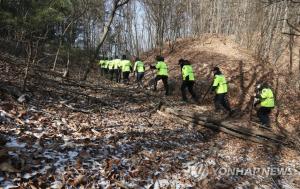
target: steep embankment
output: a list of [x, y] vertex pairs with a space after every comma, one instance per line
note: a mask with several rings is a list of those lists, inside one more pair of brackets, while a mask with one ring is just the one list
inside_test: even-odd
[[[289, 64], [289, 51], [287, 47], [278, 60], [276, 64], [271, 64], [267, 62], [260, 62], [254, 55], [254, 53], [240, 46], [228, 37], [219, 37], [207, 35], [197, 39], [183, 39], [178, 41], [174, 46], [174, 50], [170, 53], [170, 47], [166, 45], [163, 51], [166, 61], [169, 65], [170, 69], [170, 76], [171, 84], [177, 95], [180, 96], [180, 87], [181, 80], [180, 69], [177, 62], [181, 58], [189, 59], [192, 63], [195, 71], [197, 81], [196, 90], [200, 97], [208, 88], [212, 81], [212, 74], [210, 70], [215, 66], [219, 66], [229, 82], [229, 93], [230, 101], [235, 110], [249, 111], [251, 103], [250, 98], [254, 91], [254, 86], [260, 82], [268, 82], [272, 87], [277, 96], [276, 102], [278, 106], [274, 109], [272, 117], [277, 124], [285, 128], [291, 133], [298, 132], [298, 125], [300, 125], [300, 121], [298, 118], [300, 115], [299, 86], [300, 86], [298, 74], [299, 48], [296, 48], [300, 39], [296, 39], [294, 47], [293, 56], [294, 67], [293, 68], [295, 74], [293, 76], [288, 73]], [[145, 58], [145, 62], [149, 64], [153, 63], [158, 52], [154, 50], [146, 54]], [[294, 106], [290, 106], [290, 102], [293, 102]], [[209, 103], [207, 101], [203, 103]]]

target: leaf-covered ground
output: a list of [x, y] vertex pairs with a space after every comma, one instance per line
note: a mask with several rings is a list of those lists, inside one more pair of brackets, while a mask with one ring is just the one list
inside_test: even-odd
[[[0, 180], [1, 186], [7, 188], [172, 188], [299, 188], [299, 167], [300, 159], [298, 153], [287, 149], [274, 149], [235, 138], [231, 136], [191, 125], [184, 125], [168, 120], [156, 113], [157, 109], [161, 102], [171, 107], [186, 109], [186, 111], [197, 110], [197, 105], [178, 102], [175, 97], [164, 97], [162, 92], [154, 93], [150, 91], [145, 92], [132, 86], [115, 84], [103, 79], [102, 84], [66, 82], [56, 84], [52, 81], [42, 90], [37, 87], [36, 91], [31, 93], [28, 102], [21, 104], [9, 95], [2, 93], [1, 98], [1, 133], [8, 141], [1, 149]], [[268, 176], [264, 175], [237, 175], [224, 173], [223, 168], [252, 168], [256, 167], [265, 168], [270, 166], [292, 168], [293, 175]]]
[[[56, 72], [49, 71], [46, 65], [40, 65], [32, 66], [28, 83], [26, 96], [23, 103], [18, 102], [18, 98], [24, 94], [18, 91], [22, 83], [24, 64], [22, 60], [12, 57], [0, 58], [0, 69], [0, 134], [0, 186], [6, 188], [191, 188], [300, 188], [300, 159], [299, 152], [285, 147], [281, 148], [273, 148], [236, 138], [230, 135], [190, 124], [182, 124], [171, 119], [167, 119], [158, 114], [157, 110], [162, 103], [166, 106], [183, 110], [199, 112], [204, 108], [214, 116], [211, 105], [212, 96], [208, 96], [202, 107], [192, 103], [182, 103], [178, 92], [180, 87], [179, 72], [175, 65], [178, 58], [187, 56], [196, 60], [201, 60], [196, 66], [199, 75], [196, 87], [199, 95], [206, 91], [209, 76], [204, 74], [211, 65], [221, 65], [232, 84], [230, 96], [237, 91], [239, 86], [246, 86], [245, 90], [248, 96], [244, 98], [232, 98], [233, 106], [240, 106], [245, 110], [245, 104], [250, 94], [251, 89], [247, 87], [251, 81], [251, 72], [256, 73], [256, 67], [248, 68], [243, 71], [238, 59], [246, 56], [230, 52], [227, 57], [211, 52], [215, 49], [200, 50], [197, 41], [191, 43], [196, 48], [188, 48], [183, 44], [185, 51], [176, 52], [176, 56], [168, 56], [168, 62], [172, 62], [170, 82], [174, 92], [172, 96], [165, 97], [162, 90], [156, 93], [149, 90], [138, 89], [136, 84], [127, 85], [117, 84], [99, 76], [99, 72], [95, 69], [88, 81], [82, 82], [75, 77], [83, 71], [73, 72], [71, 79], [64, 79]], [[291, 118], [283, 122], [284, 114], [280, 113], [280, 121], [293, 126]], [[244, 72], [248, 82], [243, 84], [239, 77]], [[146, 73], [147, 81], [153, 76], [151, 71]], [[235, 121], [245, 122], [245, 117], [237, 117]], [[224, 51], [228, 50], [227, 45], [218, 45], [222, 47]], [[225, 66], [229, 61], [235, 68]], [[294, 124], [297, 120], [297, 114], [293, 114]], [[252, 62], [242, 60], [249, 66]], [[279, 131], [273, 126], [274, 133]], [[283, 171], [279, 175], [277, 169]], [[235, 70], [231, 76], [230, 70]], [[179, 81], [172, 81], [175, 77]], [[252, 170], [258, 170], [255, 174]]]

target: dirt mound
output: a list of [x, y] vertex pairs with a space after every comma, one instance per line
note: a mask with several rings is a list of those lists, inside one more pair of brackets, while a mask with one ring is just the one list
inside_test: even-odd
[[[178, 40], [171, 52], [169, 45], [165, 45], [163, 49], [162, 54], [169, 66], [171, 86], [175, 86], [173, 94], [177, 95], [179, 101], [180, 96], [180, 91], [181, 73], [178, 61], [181, 57], [190, 60], [193, 65], [196, 77], [196, 91], [200, 97], [206, 92], [213, 79], [211, 71], [212, 67], [219, 66], [226, 77], [229, 84], [229, 90], [230, 102], [234, 108], [243, 112], [247, 112], [250, 108], [251, 103], [249, 98], [253, 95], [255, 84], [265, 80], [272, 86], [273, 90], [277, 95], [276, 101], [278, 106], [273, 112], [273, 120], [276, 120], [277, 126], [281, 125], [290, 132], [298, 131], [296, 126], [300, 124], [298, 118], [300, 114], [299, 108], [300, 106], [299, 98], [300, 94], [297, 85], [298, 78], [289, 77], [288, 69], [289, 61], [287, 61], [290, 55], [287, 48], [278, 60], [277, 64], [273, 65], [268, 62], [259, 60], [252, 51], [242, 47], [236, 43], [229, 37], [210, 35], [206, 35], [196, 39], [191, 38]], [[159, 54], [158, 49], [147, 52], [143, 58], [146, 64], [155, 64], [155, 56]], [[295, 48], [293, 59], [294, 62], [298, 62], [299, 58], [296, 52], [298, 49]], [[154, 77], [154, 72], [146, 73], [147, 78]], [[292, 100], [296, 106], [291, 107], [288, 105]], [[203, 103], [209, 104], [212, 100]], [[208, 99], [212, 99], [211, 95]], [[287, 114], [289, 118], [286, 120]], [[296, 69], [295, 64], [293, 69]]]
[[[176, 81], [176, 86], [180, 86], [181, 78], [181, 73], [180, 68], [178, 65], [178, 59], [183, 58], [190, 60], [193, 65], [197, 82], [197, 91], [199, 95], [203, 94], [208, 88], [212, 81], [213, 77], [211, 70], [214, 66], [219, 66], [229, 82], [230, 90], [229, 94], [232, 98], [232, 103], [239, 109], [245, 109], [250, 96], [253, 85], [258, 81], [267, 77], [269, 73], [266, 73], [264, 67], [258, 64], [253, 55], [246, 50], [241, 48], [230, 39], [223, 37], [217, 37], [209, 36], [211, 37], [196, 39], [188, 39], [180, 40], [177, 42], [173, 51], [169, 52], [167, 47], [163, 50], [163, 55], [169, 66], [170, 74], [170, 79]], [[153, 51], [146, 54], [147, 58], [144, 60], [148, 64], [153, 63], [157, 52]], [[179, 89], [175, 93], [179, 94]]]

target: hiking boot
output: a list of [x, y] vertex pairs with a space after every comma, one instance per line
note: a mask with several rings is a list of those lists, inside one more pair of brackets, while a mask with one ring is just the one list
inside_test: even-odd
[[231, 110], [228, 115], [230, 117], [232, 117], [233, 116], [235, 112], [232, 110]]
[[183, 97], [181, 101], [184, 102], [188, 102], [188, 99], [184, 98]]

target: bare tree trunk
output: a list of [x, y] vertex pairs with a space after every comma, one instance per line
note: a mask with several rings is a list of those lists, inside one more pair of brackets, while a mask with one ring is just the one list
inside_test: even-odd
[[68, 49], [67, 58], [67, 63], [65, 71], [63, 75], [63, 77], [68, 78], [69, 74], [69, 70], [70, 58], [70, 52]]
[[[294, 35], [289, 35], [290, 40], [289, 41], [289, 60], [290, 58], [289, 63], [289, 74], [292, 75], [293, 73], [293, 51], [294, 39]], [[292, 34], [292, 29], [290, 29], [290, 33]]]
[[104, 28], [103, 34], [98, 45], [97, 46], [95, 51], [93, 55], [90, 59], [88, 63], [87, 69], [86, 70], [83, 76], [82, 80], [86, 80], [89, 73], [91, 69], [92, 65], [95, 61], [104, 42], [108, 34], [109, 30], [114, 18], [116, 11], [121, 7], [129, 2], [129, 0], [123, 0], [125, 1], [118, 0], [114, 0], [112, 10], [109, 16], [108, 23]]
[[300, 75], [300, 48], [299, 50], [299, 77]]
[[57, 50], [54, 62], [53, 61], [53, 66], [52, 70], [54, 71], [55, 70], [58, 57], [62, 43], [62, 40], [60, 40], [58, 49]]
[[[278, 119], [280, 114], [280, 110], [281, 106], [280, 103], [277, 103], [277, 109], [275, 115], [275, 121], [278, 128], [280, 124]], [[275, 95], [275, 101], [278, 102], [278, 99], [277, 96], [278, 98], [279, 86], [280, 88], [279, 83], [279, 77], [281, 76], [277, 76], [276, 80]]]
[[[35, 64], [35, 62], [37, 58], [38, 51], [39, 45], [39, 40], [35, 42], [36, 44], [34, 45], [34, 42], [29, 42], [28, 46], [27, 55], [27, 61], [26, 65], [24, 78], [23, 82], [22, 91], [25, 91], [28, 78], [28, 74], [30, 70], [30, 66]], [[34, 55], [32, 58], [32, 51], [34, 47]]]
[[22, 91], [24, 92], [26, 88], [26, 84], [28, 79], [28, 74], [30, 66], [31, 57], [32, 53], [31, 44], [32, 43], [28, 42], [26, 50], [27, 55], [26, 64], [25, 73], [22, 86]]

